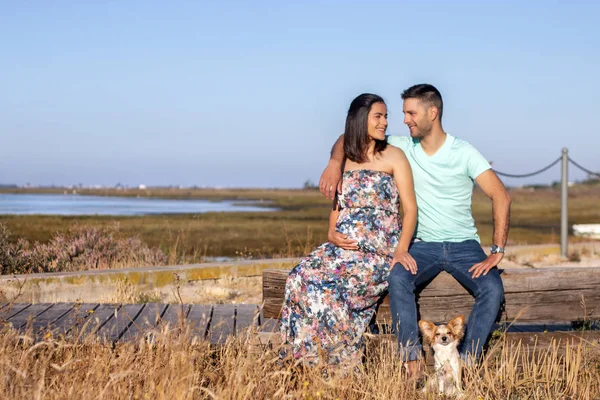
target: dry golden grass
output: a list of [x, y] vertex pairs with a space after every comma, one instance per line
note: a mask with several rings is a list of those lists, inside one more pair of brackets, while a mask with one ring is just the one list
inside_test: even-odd
[[[385, 347], [375, 349], [378, 355], [367, 360], [360, 374], [331, 374], [324, 380], [319, 368], [306, 369], [288, 364], [280, 365], [276, 350], [249, 346], [249, 341], [235, 339], [216, 349], [205, 342], [193, 342], [185, 329], [175, 330], [164, 327], [154, 333], [152, 340], [113, 345], [100, 343], [92, 337], [82, 340], [54, 338], [49, 335], [43, 341], [35, 343], [30, 335], [21, 335], [7, 328], [0, 333], [0, 398], [21, 399], [290, 399], [433, 399], [438, 397], [423, 394], [403, 375], [402, 366]], [[490, 351], [488, 359], [481, 367], [467, 369], [465, 373], [465, 399], [600, 399], [600, 372], [597, 353], [577, 347], [562, 353], [559, 345], [532, 353], [521, 347], [506, 347], [499, 341]]]

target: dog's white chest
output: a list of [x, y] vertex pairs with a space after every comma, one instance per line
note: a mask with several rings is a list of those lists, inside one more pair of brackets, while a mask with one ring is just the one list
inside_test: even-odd
[[435, 353], [434, 357], [435, 363], [435, 371], [439, 394], [454, 395], [460, 394], [460, 356], [455, 346], [434, 346]]
[[442, 345], [438, 346], [434, 346], [435, 353], [434, 354], [435, 365], [436, 371], [444, 366], [449, 365], [453, 368], [458, 369], [459, 365], [459, 354], [455, 346], [445, 346]]

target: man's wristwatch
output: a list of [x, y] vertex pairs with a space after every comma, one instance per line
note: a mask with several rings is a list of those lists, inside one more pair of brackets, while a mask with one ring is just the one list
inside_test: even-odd
[[501, 253], [505, 253], [505, 249], [496, 245], [493, 245], [491, 248], [490, 253], [492, 254]]

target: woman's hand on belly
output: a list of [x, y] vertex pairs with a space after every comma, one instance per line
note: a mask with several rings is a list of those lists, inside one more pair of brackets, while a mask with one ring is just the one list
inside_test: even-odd
[[336, 231], [330, 231], [328, 234], [328, 238], [329, 242], [340, 248], [347, 250], [358, 250], [358, 244], [356, 240], [351, 239], [346, 235], [340, 232]]

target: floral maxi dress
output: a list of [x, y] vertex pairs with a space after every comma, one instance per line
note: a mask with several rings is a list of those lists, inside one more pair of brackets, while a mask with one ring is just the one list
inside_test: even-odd
[[317, 363], [321, 354], [327, 364], [357, 365], [361, 362], [362, 336], [374, 313], [377, 302], [387, 289], [387, 280], [393, 255], [397, 245], [400, 232], [398, 209], [399, 205], [398, 192], [393, 176], [386, 172], [370, 170], [350, 170], [343, 173], [342, 192], [339, 197], [340, 212], [336, 225], [338, 231], [357, 241], [359, 250], [344, 250], [328, 242], [321, 245], [295, 267], [287, 278], [280, 328], [284, 345], [289, 350], [282, 353], [286, 356], [290, 349], [294, 359], [301, 359], [310, 364]]

